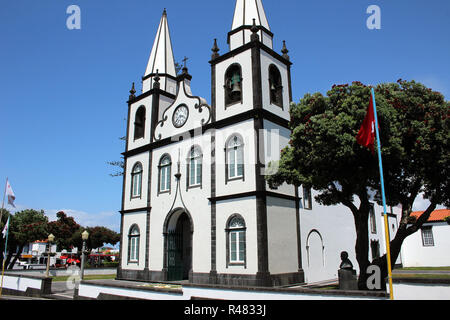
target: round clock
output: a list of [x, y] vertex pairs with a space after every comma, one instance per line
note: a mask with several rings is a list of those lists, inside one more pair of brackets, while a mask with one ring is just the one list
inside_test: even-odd
[[180, 128], [181, 127], [185, 124], [187, 120], [189, 115], [189, 111], [186, 105], [179, 105], [175, 110], [173, 116], [173, 123], [176, 128]]

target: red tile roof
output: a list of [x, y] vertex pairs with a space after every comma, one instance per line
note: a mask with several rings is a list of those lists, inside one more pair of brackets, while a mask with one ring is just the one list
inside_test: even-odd
[[[444, 217], [445, 218], [450, 216], [450, 210], [448, 209], [439, 209], [432, 212], [427, 222], [437, 222], [444, 221]], [[424, 212], [425, 211], [417, 211], [419, 212], [415, 212], [411, 213], [411, 216], [413, 216], [417, 218], [421, 216]]]

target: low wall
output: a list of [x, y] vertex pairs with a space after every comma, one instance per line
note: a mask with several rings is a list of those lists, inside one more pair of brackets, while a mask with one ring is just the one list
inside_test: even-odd
[[199, 299], [226, 300], [385, 300], [389, 297], [383, 292], [332, 290], [306, 289], [266, 288], [239, 287], [183, 284], [180, 288], [174, 290], [150, 287], [148, 283], [141, 283], [122, 281], [100, 281], [81, 281], [75, 295], [75, 300], [116, 300], [129, 299], [152, 300], [195, 300]]
[[156, 288], [148, 288], [145, 283], [139, 284], [128, 284], [121, 281], [120, 283], [114, 283], [98, 281], [81, 281], [78, 287], [75, 291], [74, 300], [184, 300], [182, 289], [176, 290], [172, 290]]
[[23, 275], [6, 273], [3, 278], [3, 285], [2, 294], [9, 295], [14, 295], [36, 297], [41, 297], [44, 295], [51, 294], [51, 290], [52, 278], [43, 276]]
[[[117, 268], [98, 268], [93, 269], [84, 269], [84, 275], [104, 275], [117, 274]], [[7, 271], [11, 274], [18, 274], [26, 276], [28, 275], [35, 276], [44, 276], [46, 272], [46, 269], [42, 270], [15, 270]], [[49, 269], [49, 276], [53, 277], [58, 276], [64, 276], [72, 274], [72, 271], [69, 269]]]
[[412, 278], [394, 278], [393, 281], [393, 292], [394, 300], [450, 300], [450, 279], [440, 279], [418, 278], [410, 279]]

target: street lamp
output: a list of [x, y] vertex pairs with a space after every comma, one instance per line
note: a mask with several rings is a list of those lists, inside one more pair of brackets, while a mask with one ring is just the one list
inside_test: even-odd
[[51, 247], [52, 243], [54, 240], [55, 236], [52, 234], [51, 233], [48, 237], [48, 255], [47, 260], [46, 277], [50, 276], [49, 275], [50, 259], [51, 251]]
[[82, 249], [82, 253], [81, 270], [81, 280], [85, 279], [84, 278], [84, 271], [85, 257], [86, 245], [86, 241], [87, 241], [89, 237], [89, 233], [85, 230], [82, 234], [82, 236], [81, 234], [83, 242]]

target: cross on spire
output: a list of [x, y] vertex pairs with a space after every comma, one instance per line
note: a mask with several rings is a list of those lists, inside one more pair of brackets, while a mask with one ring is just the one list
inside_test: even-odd
[[182, 61], [184, 64], [184, 68], [188, 67], [187, 66], [187, 63], [186, 65], [187, 61], [188, 60], [190, 59], [185, 56], [183, 60]]

